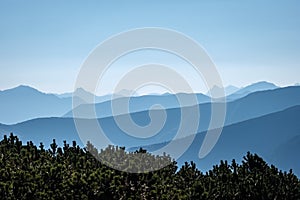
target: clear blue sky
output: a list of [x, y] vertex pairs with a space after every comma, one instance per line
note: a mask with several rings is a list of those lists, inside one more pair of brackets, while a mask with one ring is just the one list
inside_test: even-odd
[[192, 1], [160, 0], [147, 1], [143, 0], [104, 1], [50, 0], [46, 1], [36, 0], [0, 0], [0, 90], [10, 88], [22, 84], [29, 85], [45, 92], [55, 92], [59, 93], [73, 90], [75, 79], [82, 63], [92, 49], [108, 37], [126, 30], [143, 27], [162, 27], [176, 30], [190, 36], [203, 46], [214, 61], [219, 71], [225, 85], [243, 86], [257, 81], [266, 80], [282, 86], [293, 84], [300, 81], [300, 1], [294, 0], [280, 0], [276, 1], [266, 0], [209, 0], [205, 1], [197, 0]]

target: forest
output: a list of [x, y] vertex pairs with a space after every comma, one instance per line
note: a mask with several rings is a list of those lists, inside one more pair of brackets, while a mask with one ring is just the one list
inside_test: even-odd
[[[24, 144], [12, 133], [8, 136], [4, 135], [0, 143], [0, 199], [7, 199], [132, 199], [167, 199], [234, 199], [239, 200], [294, 199], [300, 199], [300, 181], [293, 171], [283, 172], [274, 166], [267, 163], [257, 154], [246, 152], [242, 162], [238, 164], [235, 160], [229, 161], [222, 161], [207, 172], [203, 172], [192, 162], [187, 162], [182, 166], [178, 166], [176, 162], [168, 155], [155, 156], [142, 149], [135, 152], [128, 152], [124, 147], [110, 146], [99, 152], [89, 142], [86, 148], [79, 147], [74, 140], [70, 146], [65, 140], [62, 147], [57, 146], [55, 139], [48, 149], [41, 143], [38, 147], [31, 142]], [[168, 165], [158, 170], [145, 173], [129, 173], [115, 169], [93, 157], [92, 151], [101, 157], [117, 161], [113, 164], [123, 163], [118, 169], [134, 169], [141, 172], [141, 162], [148, 162], [156, 166], [164, 166], [167, 161]], [[129, 162], [117, 162], [130, 156], [141, 152], [143, 156]]]

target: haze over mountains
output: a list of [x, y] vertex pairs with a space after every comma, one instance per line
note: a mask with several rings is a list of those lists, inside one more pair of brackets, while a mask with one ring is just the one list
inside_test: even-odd
[[[0, 111], [5, 114], [0, 115], [0, 123], [11, 124], [17, 123], [28, 120], [36, 118], [45, 117], [60, 117], [64, 115], [69, 111], [72, 110], [72, 97], [73, 93], [68, 93], [59, 95], [57, 94], [49, 94], [41, 92], [31, 87], [22, 85], [11, 89], [0, 91]], [[88, 92], [83, 89], [79, 88], [74, 92], [84, 98], [79, 100], [82, 104], [86, 103], [85, 98], [90, 98], [91, 97], [95, 98], [95, 103], [103, 102], [111, 100], [112, 95], [99, 96], [95, 96], [91, 93]], [[124, 97], [118, 94], [114, 96], [117, 98]]]
[[[299, 152], [300, 142], [300, 128], [299, 124], [300, 114], [300, 106], [295, 106], [290, 108], [260, 117], [248, 120], [224, 127], [221, 135], [216, 145], [210, 153], [210, 154], [203, 159], [198, 159], [198, 154], [206, 132], [197, 133], [193, 143], [178, 161], [181, 164], [188, 160], [193, 160], [200, 168], [205, 170], [216, 164], [221, 160], [231, 160], [234, 158], [242, 158], [243, 153], [248, 151], [257, 153], [266, 159], [270, 163], [277, 165], [280, 169], [287, 170], [292, 169], [298, 175], [300, 175], [300, 156]], [[161, 147], [167, 143], [161, 143], [142, 147], [152, 152]], [[177, 140], [178, 145], [184, 142], [185, 138]]]
[[[239, 89], [232, 87], [227, 88], [227, 108], [225, 122], [221, 137], [216, 146], [210, 154], [201, 161], [198, 157], [198, 153], [207, 130], [211, 119], [211, 106], [210, 97], [202, 94], [197, 94], [197, 106], [187, 103], [183, 105], [179, 103], [176, 97], [179, 96], [188, 100], [194, 94], [171, 94], [136, 96], [131, 98], [121, 95], [111, 101], [111, 95], [96, 98], [95, 110], [98, 117], [98, 121], [106, 135], [113, 144], [133, 149], [141, 146], [151, 151], [164, 145], [174, 138], [181, 122], [188, 123], [194, 123], [188, 118], [181, 119], [181, 111], [195, 112], [200, 111], [200, 118], [198, 130], [193, 132], [187, 128], [185, 133], [187, 138], [196, 133], [196, 137], [190, 148], [178, 161], [183, 162], [189, 160], [197, 162], [202, 169], [209, 169], [221, 159], [227, 159], [240, 158], [248, 151], [259, 154], [269, 161], [286, 170], [293, 168], [296, 173], [300, 175], [299, 157], [298, 152], [300, 144], [300, 86], [293, 86], [280, 88], [271, 83], [261, 82]], [[63, 140], [71, 141], [75, 140], [83, 146], [77, 132], [72, 113], [72, 99], [71, 94], [56, 95], [43, 93], [27, 86], [18, 87], [0, 92], [0, 107], [1, 111], [0, 120], [0, 134], [7, 134], [12, 131], [23, 141], [32, 141], [37, 144], [42, 141], [48, 147], [54, 137], [60, 145]], [[167, 117], [163, 128], [154, 136], [147, 138], [139, 138], [127, 135], [116, 123], [115, 119], [124, 120], [128, 113], [112, 113], [111, 106], [112, 101], [117, 105], [122, 105], [128, 101], [130, 116], [135, 123], [140, 126], [147, 126], [150, 122], [149, 109], [154, 104], [161, 104], [163, 109], [158, 107], [151, 111], [151, 116], [155, 118], [165, 113]], [[79, 100], [83, 103], [74, 109], [83, 111], [92, 105], [88, 105], [84, 98]], [[94, 95], [81, 89], [77, 89], [84, 97], [90, 97]], [[90, 124], [90, 116], [83, 113], [80, 118]], [[94, 128], [86, 127], [87, 134], [95, 132]], [[184, 137], [177, 141], [179, 146], [184, 141]]]
[[227, 97], [227, 100], [234, 100], [240, 98], [241, 98], [248, 95], [249, 94], [254, 92], [268, 90], [272, 90], [278, 88], [275, 84], [263, 81], [261, 82], [255, 83], [251, 85], [244, 87], [233, 93]]
[[[72, 117], [72, 93], [60, 94], [62, 95], [54, 94], [47, 94], [27, 86], [18, 86], [18, 87], [2, 91], [0, 91], [0, 111], [5, 114], [0, 115], [0, 123], [8, 124], [12, 124], [36, 118], [45, 117], [59, 117], [63, 116], [68, 117]], [[136, 96], [130, 99], [129, 112], [135, 112], [147, 110], [154, 104], [160, 104], [166, 108], [173, 108], [183, 106], [190, 106], [190, 104], [180, 105], [175, 94], [168, 94], [161, 95], [154, 95]], [[110, 107], [112, 95], [96, 96], [82, 89], [78, 89], [74, 94], [79, 94], [79, 96], [89, 98], [94, 96], [96, 105], [97, 117], [105, 117], [113, 115]], [[259, 82], [243, 88], [228, 96], [228, 100], [234, 100], [247, 95], [248, 94], [260, 90], [267, 90], [276, 88], [273, 84], [265, 82]], [[197, 96], [198, 104], [203, 103], [210, 102], [210, 97], [200, 93]], [[129, 97], [123, 94], [115, 94], [114, 97], [118, 99], [119, 103], [126, 103]], [[183, 98], [188, 99], [190, 94], [183, 94], [176, 94]], [[236, 87], [230, 86], [226, 89], [233, 91], [237, 89]], [[85, 99], [79, 99], [82, 105], [86, 104]], [[82, 107], [76, 109], [85, 109], [83, 105]], [[80, 117], [89, 117], [84, 115]], [[125, 114], [123, 113], [115, 113], [118, 114]]]
[[[235, 123], [255, 118], [275, 112], [283, 110], [293, 106], [300, 105], [300, 87], [293, 86], [293, 87], [280, 88], [273, 90], [255, 92], [243, 98], [227, 103], [227, 107], [225, 125], [229, 125]], [[0, 126], [1, 129], [9, 131], [9, 129], [13, 130], [17, 133], [22, 132], [26, 132], [33, 134], [42, 135], [38, 133], [41, 129], [45, 135], [35, 142], [43, 141], [44, 136], [63, 133], [66, 134], [71, 134], [68, 139], [72, 139], [76, 132], [71, 114], [69, 117], [53, 117], [39, 118], [19, 123], [11, 126], [7, 125]], [[172, 139], [181, 119], [181, 111], [185, 109], [196, 111], [195, 109], [199, 109], [200, 117], [198, 132], [206, 131], [210, 123], [211, 113], [211, 103], [203, 103], [196, 106], [177, 107], [164, 109], [157, 109], [151, 112], [158, 116], [166, 111], [167, 116], [167, 120], [164, 127], [161, 131], [160, 137], [156, 138], [154, 137], [147, 142], [151, 144]], [[125, 142], [129, 139], [123, 136], [127, 136], [119, 129], [118, 125], [114, 122], [114, 117], [108, 116], [99, 118], [103, 129], [120, 136], [115, 138], [116, 142], [120, 137], [125, 145], [129, 147], [139, 144], [141, 141], [134, 138], [130, 138], [131, 143]], [[130, 116], [135, 122], [142, 126], [150, 123], [149, 113], [146, 109], [142, 111], [131, 113]], [[149, 105], [156, 96], [145, 96], [135, 99], [137, 107], [143, 105], [137, 100], [146, 100], [144, 105], [148, 108], [147, 102]], [[173, 96], [163, 96], [160, 102], [167, 104], [169, 99], [173, 98]], [[96, 104], [96, 108], [100, 105], [103, 109], [105, 106], [110, 107], [110, 102], [103, 102], [105, 103]], [[127, 115], [116, 116], [121, 119], [127, 117]], [[196, 133], [187, 133], [191, 135]], [[190, 119], [182, 119], [187, 121]], [[89, 105], [82, 105], [84, 107]]]
[[53, 94], [49, 94], [43, 93], [37, 90], [27, 86], [18, 86], [18, 87], [11, 89], [0, 91], [0, 109], [1, 113], [0, 118], [0, 123], [10, 124], [24, 121], [30, 119], [42, 117], [59, 116], [63, 115], [66, 112], [71, 109], [71, 99], [59, 98]]
[[[231, 85], [224, 88], [223, 89], [225, 93], [227, 97], [226, 100], [229, 101], [235, 100], [246, 96], [251, 93], [259, 91], [269, 90], [273, 90], [274, 89], [279, 88], [279, 87], [272, 83], [266, 82], [267, 81], [262, 81], [240, 88], [236, 87]], [[209, 95], [213, 92], [215, 92], [215, 94], [221, 93], [219, 91], [223, 90], [215, 85], [211, 90], [210, 89], [206, 95], [211, 96]]]

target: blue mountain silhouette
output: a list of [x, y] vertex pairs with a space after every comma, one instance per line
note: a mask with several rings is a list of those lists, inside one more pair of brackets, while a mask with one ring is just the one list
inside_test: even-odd
[[[218, 164], [220, 160], [230, 160], [235, 159], [239, 160], [248, 151], [259, 154], [261, 156], [267, 161], [274, 164], [283, 170], [287, 170], [292, 169], [298, 175], [300, 175], [300, 163], [298, 162], [300, 159], [299, 149], [300, 143], [300, 128], [299, 124], [300, 114], [300, 106], [295, 106], [285, 110], [242, 122], [227, 126], [223, 128], [222, 133], [216, 145], [210, 153], [204, 159], [199, 159], [198, 154], [206, 132], [197, 133], [193, 143], [186, 152], [182, 155], [178, 161], [181, 164], [188, 160], [191, 160], [197, 163], [200, 169], [206, 170], [210, 169], [213, 165]], [[146, 146], [142, 147], [152, 152], [167, 144], [167, 142]], [[187, 138], [183, 138], [176, 141], [179, 145], [184, 142]], [[132, 148], [133, 150], [137, 148]]]
[[15, 88], [6, 90], [0, 92], [0, 112], [1, 110], [0, 121], [2, 123], [9, 124], [19, 122], [30, 119], [42, 117], [56, 116], [60, 116], [66, 112], [71, 108], [71, 99], [61, 99], [54, 95], [50, 94], [43, 93], [39, 91], [28, 86], [20, 86]]
[[[47, 117], [59, 117], [64, 115], [66, 117], [73, 117], [71, 110], [72, 108], [72, 97], [73, 93], [69, 93], [61, 95], [49, 94], [43, 93], [35, 89], [28, 86], [21, 86], [8, 90], [0, 91], [0, 108], [2, 115], [0, 115], [0, 122], [6, 124], [12, 124], [36, 118]], [[147, 110], [154, 104], [159, 104], [166, 108], [173, 108], [191, 105], [195, 103], [189, 103], [189, 98], [194, 94], [187, 94], [181, 93], [176, 95], [172, 94], [138, 96], [130, 98], [129, 105], [129, 112], [135, 112]], [[88, 92], [80, 88], [74, 94], [80, 93], [83, 99], [80, 99], [81, 106], [75, 109], [80, 109], [85, 110], [85, 106], [95, 106], [93, 105], [82, 105], [86, 103], [86, 97], [95, 97], [96, 109], [97, 117], [100, 118], [113, 115], [110, 106], [113, 101], [117, 104], [123, 104], [127, 102], [129, 98], [117, 94], [113, 97], [117, 98], [111, 101], [112, 95], [99, 96], [95, 96], [91, 93]], [[203, 103], [211, 101], [209, 97], [199, 93], [197, 96], [198, 103]], [[268, 83], [257, 83], [256, 85], [261, 85], [258, 89], [269, 89], [272, 85]], [[178, 101], [178, 97], [183, 98], [187, 103], [181, 105]], [[89, 116], [83, 116], [83, 118], [89, 118]], [[124, 114], [124, 112], [114, 114]], [[251, 88], [256, 88], [248, 86]], [[247, 89], [248, 92], [251, 91]]]
[[[186, 136], [198, 133], [195, 142], [187, 152], [179, 161], [193, 160], [199, 163], [200, 168], [207, 169], [213, 164], [221, 159], [225, 159], [240, 158], [248, 151], [259, 153], [269, 161], [273, 162], [283, 169], [290, 167], [295, 169], [297, 166], [287, 155], [298, 149], [298, 145], [300, 129], [299, 123], [300, 107], [300, 87], [294, 86], [292, 87], [280, 88], [272, 90], [262, 91], [252, 93], [242, 98], [228, 103], [227, 105], [226, 126], [223, 130], [221, 137], [216, 147], [206, 159], [197, 161], [199, 148], [203, 139], [211, 117], [210, 103], [199, 104], [199, 108], [196, 106], [188, 106], [180, 108], [172, 108], [164, 110], [157, 109], [151, 111], [153, 117], [160, 116], [164, 111], [167, 115], [167, 119], [163, 128], [157, 135], [146, 139], [129, 136], [121, 130], [111, 116], [97, 119], [99, 123], [109, 139], [116, 145], [130, 147], [135, 147], [144, 146], [151, 150], [161, 146], [173, 138], [180, 124], [182, 108], [191, 113], [197, 111], [196, 109], [200, 109], [201, 118], [199, 122], [199, 129], [195, 133], [186, 128]], [[71, 141], [73, 140], [80, 141], [74, 122], [73, 118], [50, 117], [52, 118], [39, 118], [12, 125], [0, 124], [0, 128], [1, 134], [13, 132], [19, 136], [22, 141], [26, 141], [30, 140], [37, 144], [42, 141], [46, 146], [50, 144], [54, 137], [60, 144], [64, 140]], [[149, 111], [142, 111], [129, 114], [136, 123], [141, 126], [147, 126], [150, 122]], [[29, 88], [23, 86], [17, 89], [27, 94], [31, 93], [56, 99], [55, 95], [40, 93]], [[86, 132], [89, 134], [95, 130], [87, 126]], [[189, 117], [182, 119], [184, 123], [191, 123]], [[127, 116], [125, 115], [114, 116], [121, 120]], [[90, 119], [80, 119], [89, 123]], [[182, 142], [178, 139], [178, 146]]]
[[231, 94], [227, 97], [228, 102], [229, 101], [238, 99], [246, 96], [251, 93], [259, 91], [271, 90], [279, 88], [275, 84], [264, 81], [261, 81], [247, 86], [242, 88]]

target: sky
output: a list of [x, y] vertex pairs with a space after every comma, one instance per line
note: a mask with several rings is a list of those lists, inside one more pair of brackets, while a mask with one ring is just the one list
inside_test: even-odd
[[[281, 86], [291, 85], [300, 82], [300, 1], [294, 0], [280, 0], [276, 1], [266, 0], [212, 0], [208, 1], [194, 0], [187, 1], [167, 0], [162, 1], [156, 0], [149, 1], [143, 0], [111, 1], [47, 0], [0, 0], [0, 91], [20, 85], [28, 85], [47, 93], [60, 93], [73, 91], [76, 79], [83, 63], [93, 49], [108, 38], [121, 32], [133, 29], [147, 27], [157, 27], [171, 29], [183, 33], [198, 42], [206, 51], [215, 64], [225, 86], [230, 85], [241, 87], [259, 81], [269, 81]], [[207, 90], [203, 81], [195, 76], [192, 71], [186, 69], [186, 64], [173, 56], [163, 53], [150, 51], [131, 55], [112, 66], [110, 71], [105, 80], [108, 82], [98, 87], [104, 87], [103, 93], [110, 93], [114, 84], [118, 82], [121, 74], [134, 65], [152, 61], [170, 65], [183, 74], [195, 89], [203, 93]]]

